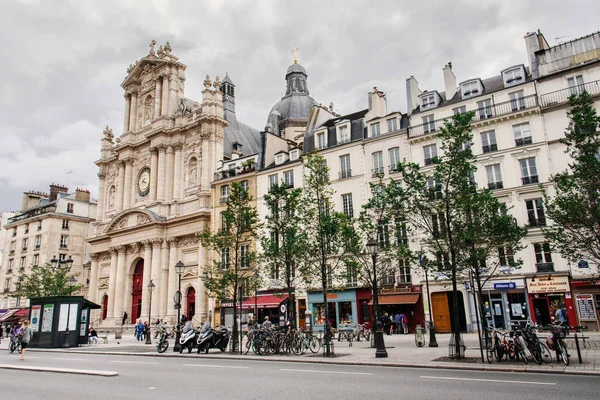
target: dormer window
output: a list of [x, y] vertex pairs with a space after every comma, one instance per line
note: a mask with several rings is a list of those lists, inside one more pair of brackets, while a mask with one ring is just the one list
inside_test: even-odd
[[326, 135], [324, 131], [320, 132], [319, 131], [316, 135], [316, 145], [317, 149], [322, 149], [326, 148]]
[[350, 141], [350, 135], [348, 127], [348, 125], [343, 125], [338, 128], [339, 136], [339, 143], [341, 144], [346, 143]]
[[481, 94], [481, 90], [482, 91], [480, 82], [477, 80], [478, 81], [473, 81], [465, 83], [461, 85], [462, 97], [463, 99], [466, 98], [475, 96]]
[[276, 154], [276, 158], [275, 161], [276, 165], [279, 165], [283, 163], [284, 159], [283, 154], [278, 154], [277, 156]]
[[299, 158], [299, 150], [297, 149], [293, 149], [295, 150], [290, 151], [290, 160], [295, 160]]
[[523, 66], [513, 67], [502, 72], [504, 84], [505, 87], [516, 85], [525, 82], [525, 72]]
[[421, 100], [423, 109], [429, 108], [435, 106], [435, 96], [434, 94], [430, 94], [432, 95], [422, 97]]

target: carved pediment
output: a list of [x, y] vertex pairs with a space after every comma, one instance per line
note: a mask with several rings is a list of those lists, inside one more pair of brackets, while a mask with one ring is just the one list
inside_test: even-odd
[[192, 270], [188, 271], [187, 271], [182, 275], [182, 279], [194, 279], [198, 278], [198, 276], [196, 272]]
[[157, 222], [164, 220], [164, 217], [160, 217], [153, 213], [147, 210], [127, 210], [115, 216], [111, 222], [105, 229], [104, 233], [110, 233], [110, 232], [133, 228]]

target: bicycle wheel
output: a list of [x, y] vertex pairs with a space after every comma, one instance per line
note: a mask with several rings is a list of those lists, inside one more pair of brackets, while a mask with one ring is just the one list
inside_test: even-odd
[[491, 339], [487, 338], [486, 341], [486, 356], [488, 363], [492, 363], [496, 355], [495, 354], [495, 346], [492, 345], [492, 343]]
[[550, 363], [552, 360], [552, 355], [550, 350], [544, 343], [540, 343], [540, 345], [542, 360], [545, 363]]
[[13, 353], [15, 351], [16, 347], [15, 343], [13, 342], [12, 341], [9, 345], [9, 349], [8, 347], [10, 353]]
[[310, 351], [314, 354], [318, 353], [321, 347], [321, 344], [319, 339], [315, 336], [311, 336], [309, 340], [309, 347]]
[[252, 343], [253, 341], [250, 336], [249, 337], [248, 335], [246, 344], [245, 349], [243, 352], [244, 356], [245, 354], [246, 356], [252, 347]]
[[568, 354], [566, 346], [563, 340], [562, 339], [558, 341], [559, 350], [559, 354], [564, 364], [568, 366], [569, 364], [569, 354]]
[[528, 364], [528, 360], [526, 356], [525, 352], [521, 345], [518, 341], [515, 341], [516, 352], [518, 357], [526, 364]]
[[532, 343], [528, 343], [528, 346], [532, 356], [532, 358], [536, 364], [541, 365], [542, 363], [542, 352], [541, 347], [539, 341], [535, 340], [536, 341]]

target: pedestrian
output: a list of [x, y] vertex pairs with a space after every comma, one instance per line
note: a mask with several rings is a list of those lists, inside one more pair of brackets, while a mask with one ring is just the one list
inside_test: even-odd
[[137, 321], [135, 328], [135, 337], [137, 341], [141, 341], [142, 339], [143, 332], [144, 326], [140, 319]]
[[404, 327], [403, 322], [405, 318], [405, 316], [404, 312], [400, 312], [399, 317], [400, 321], [399, 328], [400, 333], [404, 334]]
[[33, 333], [29, 320], [25, 320], [24, 322], [24, 326], [21, 339], [21, 355], [20, 360], [24, 360], [24, 357], [25, 351], [33, 335]]
[[184, 325], [185, 325], [185, 324], [187, 321], [188, 320], [185, 314], [184, 313], [181, 317], [181, 324]]
[[555, 316], [555, 320], [561, 323], [562, 324], [567, 325], [568, 321], [567, 312], [564, 304], [560, 304], [562, 305], [556, 310]]
[[398, 334], [402, 333], [402, 319], [398, 310], [394, 316], [394, 323], [396, 327], [396, 334]]
[[122, 325], [123, 327], [126, 321], [128, 316], [128, 314], [124, 311], [122, 319]]
[[[10, 325], [7, 325], [5, 330], [6, 336], [6, 338], [9, 338], [10, 337], [11, 327]], [[1, 335], [1, 331], [0, 333]]]
[[19, 339], [21, 332], [21, 322], [19, 322], [13, 326], [11, 332], [10, 336], [11, 342], [15, 342]]
[[407, 318], [405, 314], [402, 314], [402, 326], [404, 333], [404, 334], [408, 334], [408, 322]]
[[149, 325], [148, 321], [145, 321], [143, 325], [143, 336], [144, 340], [146, 340], [148, 339], [149, 331]]
[[384, 330], [387, 335], [390, 335], [391, 323], [389, 316], [387, 312], [385, 312], [384, 315], [383, 324], [384, 322]]
[[97, 345], [98, 341], [98, 335], [96, 331], [93, 327], [91, 327], [89, 328], [89, 332], [90, 340], [91, 344]]
[[271, 321], [270, 321], [268, 316], [265, 316], [265, 319], [262, 325], [262, 328], [265, 330], [269, 329], [273, 326], [272, 325]]

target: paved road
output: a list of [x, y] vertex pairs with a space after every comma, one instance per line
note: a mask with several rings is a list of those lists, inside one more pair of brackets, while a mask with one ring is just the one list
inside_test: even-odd
[[237, 399], [261, 399], [294, 400], [335, 399], [394, 398], [426, 399], [437, 398], [450, 399], [483, 398], [487, 400], [513, 398], [532, 400], [540, 400], [573, 398], [598, 400], [600, 393], [600, 379], [593, 377], [522, 373], [504, 373], [431, 369], [418, 369], [308, 364], [302, 363], [244, 361], [179, 357], [175, 358], [29, 352], [24, 362], [18, 361], [18, 356], [2, 352], [0, 356], [0, 364], [9, 364], [119, 371], [118, 377], [102, 377], [0, 369], [0, 398], [77, 400], [136, 399], [194, 398]]

